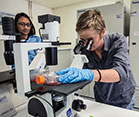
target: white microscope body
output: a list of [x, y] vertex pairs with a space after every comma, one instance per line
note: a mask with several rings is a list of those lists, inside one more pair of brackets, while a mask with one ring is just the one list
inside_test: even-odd
[[[25, 93], [31, 92], [31, 87], [29, 71], [28, 60], [28, 50], [39, 48], [49, 47], [53, 45], [46, 43], [15, 43], [14, 46], [15, 61], [16, 71], [16, 77], [17, 89], [17, 93], [21, 95], [21, 96], [25, 96]], [[37, 96], [32, 96], [29, 101], [29, 104], [31, 99], [39, 100], [39, 102], [41, 102], [49, 116], [47, 117], [55, 117], [54, 115], [54, 111], [51, 105], [53, 105], [52, 102], [52, 94], [48, 92], [46, 92], [46, 93], [42, 95], [36, 94], [34, 95], [39, 95], [39, 97]], [[71, 112], [72, 108], [72, 103], [74, 99], [73, 92], [70, 93], [72, 94], [67, 95], [65, 99], [66, 99], [66, 104], [63, 108], [56, 112], [56, 116], [59, 117], [65, 117], [68, 115], [66, 115], [68, 111], [74, 115], [74, 112]], [[83, 62], [87, 62], [85, 58], [85, 56], [78, 56], [77, 58], [75, 57], [72, 64], [71, 63], [71, 67], [76, 67], [76, 65], [83, 65]], [[75, 90], [76, 92], [79, 88]], [[48, 104], [47, 101], [50, 103], [51, 104]], [[36, 106], [31, 102], [34, 106], [32, 107]], [[78, 68], [80, 67], [78, 66], [77, 66]]]
[[[52, 37], [56, 39], [52, 39], [48, 38], [48, 41], [47, 39], [43, 42], [49, 42], [47, 43], [14, 43], [14, 53], [15, 65], [16, 77], [17, 89], [17, 93], [22, 96], [26, 96], [29, 97], [28, 106], [28, 113], [32, 115], [37, 117], [37, 116], [41, 117], [45, 116], [52, 117], [71, 117], [75, 115], [75, 114], [72, 108], [72, 103], [74, 99], [74, 97], [73, 93], [79, 89], [84, 87], [85, 85], [89, 83], [89, 81], [82, 83], [66, 85], [56, 86], [53, 87], [45, 85], [39, 87], [35, 85], [38, 88], [33, 88], [30, 81], [30, 76], [29, 71], [30, 69], [28, 63], [28, 51], [31, 50], [41, 48], [57, 47], [50, 42], [57, 42], [59, 39], [59, 33], [55, 33], [58, 34], [54, 37]], [[88, 62], [86, 56], [82, 55], [76, 55], [74, 58], [72, 63], [71, 66], [72, 67], [82, 68], [84, 63], [84, 62]], [[55, 103], [53, 97], [58, 96], [63, 98], [62, 102], [63, 106], [64, 107], [59, 107], [56, 111], [54, 106], [60, 102], [56, 100]], [[45, 24], [45, 26], [46, 30], [49, 30], [46, 26], [48, 26], [50, 29], [50, 25], [51, 23], [47, 25], [46, 22], [44, 21], [46, 16], [44, 14], [44, 18], [43, 16], [40, 17], [44, 20], [39, 20], [40, 22]], [[51, 29], [51, 32], [47, 31], [51, 35], [47, 34], [46, 37], [47, 37], [51, 37], [54, 34]], [[47, 90], [45, 91], [39, 90], [37, 89], [45, 89]], [[48, 90], [47, 89], [49, 89], [50, 87], [50, 90]], [[67, 91], [64, 90], [66, 89]]]

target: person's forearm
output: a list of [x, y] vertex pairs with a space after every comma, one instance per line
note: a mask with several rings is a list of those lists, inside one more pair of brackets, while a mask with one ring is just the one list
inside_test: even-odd
[[[101, 78], [100, 82], [104, 82], [108, 83], [113, 82], [119, 82], [120, 81], [120, 77], [117, 71], [113, 69], [108, 69], [106, 70], [99, 70], [101, 74]], [[94, 78], [93, 81], [98, 82], [98, 81], [100, 77], [100, 76], [97, 70], [93, 70], [94, 74]]]

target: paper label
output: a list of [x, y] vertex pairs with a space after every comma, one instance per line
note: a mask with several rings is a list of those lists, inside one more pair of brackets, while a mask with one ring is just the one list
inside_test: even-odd
[[134, 32], [134, 36], [139, 36], [139, 31], [135, 31], [137, 32]]
[[71, 108], [69, 108], [66, 113], [67, 117], [72, 117], [72, 113]]

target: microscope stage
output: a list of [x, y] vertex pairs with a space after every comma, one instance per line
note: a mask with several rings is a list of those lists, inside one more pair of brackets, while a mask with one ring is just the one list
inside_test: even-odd
[[51, 93], [57, 94], [66, 95], [66, 96], [78, 90], [79, 89], [81, 89], [85, 86], [90, 83], [90, 81], [86, 81], [88, 80], [76, 83], [69, 84], [65, 84], [53, 85], [55, 86], [50, 85], [42, 84], [44, 85], [39, 85], [34, 82], [31, 83], [32, 90], [32, 94], [34, 92], [37, 94], [43, 94], [48, 92]]

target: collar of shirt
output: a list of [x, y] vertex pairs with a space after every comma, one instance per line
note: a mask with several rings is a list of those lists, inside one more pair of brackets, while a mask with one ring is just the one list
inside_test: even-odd
[[103, 50], [106, 51], [110, 50], [109, 49], [110, 43], [110, 38], [109, 40], [108, 35], [107, 33], [104, 37], [104, 46]]

